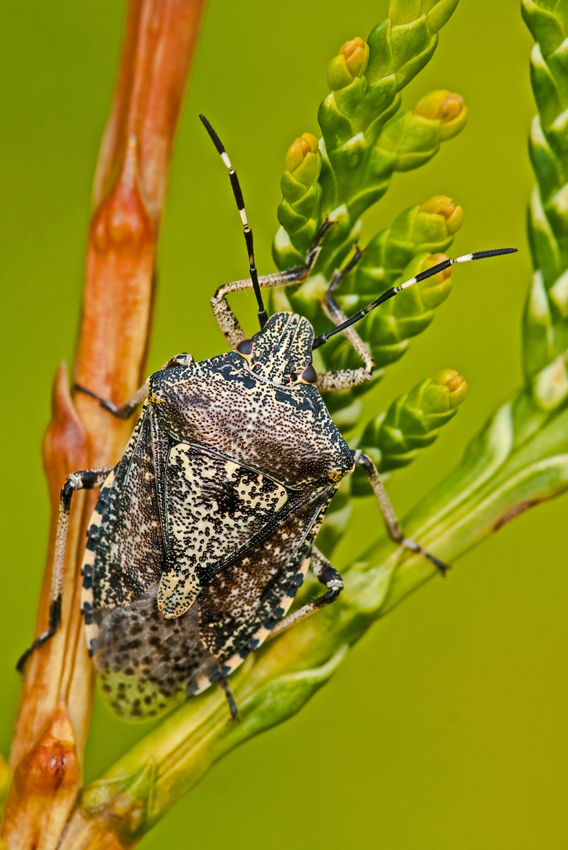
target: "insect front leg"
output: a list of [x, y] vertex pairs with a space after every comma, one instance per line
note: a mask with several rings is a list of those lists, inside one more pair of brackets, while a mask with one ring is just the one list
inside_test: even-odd
[[414, 540], [406, 538], [404, 534], [378, 471], [372, 460], [360, 450], [355, 450], [353, 454], [354, 463], [366, 471], [372, 488], [377, 498], [388, 534], [392, 541], [399, 544], [413, 552], [422, 555], [438, 568], [444, 577], [450, 567], [423, 548]]
[[22, 674], [27, 660], [36, 649], [40, 647], [55, 634], [61, 624], [62, 595], [61, 593], [65, 560], [69, 518], [72, 496], [75, 491], [85, 489], [95, 489], [100, 488], [114, 467], [102, 468], [78, 471], [69, 475], [61, 489], [59, 507], [58, 521], [55, 545], [49, 611], [48, 628], [38, 636], [20, 658], [17, 663], [17, 670]]
[[341, 576], [338, 572], [318, 549], [314, 546], [310, 561], [310, 569], [319, 581], [328, 588], [327, 592], [312, 602], [308, 603], [286, 617], [274, 626], [271, 632], [271, 638], [285, 631], [324, 607], [335, 601], [343, 589], [344, 584]]
[[[374, 362], [367, 344], [363, 341], [354, 327], [348, 327], [343, 333], [365, 365], [357, 369], [334, 370], [318, 374], [317, 387], [322, 392], [348, 389], [365, 383], [371, 378], [374, 367]], [[341, 270], [336, 270], [332, 277], [322, 300], [322, 307], [328, 318], [337, 326], [346, 320], [346, 316], [335, 299], [334, 294], [341, 281], [356, 265], [362, 257], [362, 251], [355, 245], [355, 253], [351, 260]]]
[[[252, 277], [222, 285], [217, 290], [211, 301], [213, 312], [220, 329], [232, 348], [235, 348], [248, 337], [242, 329], [238, 320], [229, 305], [226, 299], [229, 294], [234, 292], [252, 289], [253, 285]], [[320, 244], [327, 230], [332, 226], [332, 222], [326, 219], [320, 228], [311, 247], [306, 255], [305, 264], [285, 271], [258, 277], [259, 288], [269, 288], [297, 284], [301, 283], [307, 279], [313, 268], [321, 249]]]

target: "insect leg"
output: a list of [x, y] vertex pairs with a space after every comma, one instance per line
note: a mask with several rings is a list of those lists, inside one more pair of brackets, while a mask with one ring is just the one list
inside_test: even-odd
[[271, 638], [279, 634], [305, 619], [316, 611], [336, 600], [344, 586], [342, 578], [338, 572], [318, 549], [314, 547], [311, 554], [310, 568], [319, 581], [328, 588], [327, 592], [312, 602], [308, 603], [286, 617], [274, 626], [271, 632]]
[[239, 715], [238, 712], [238, 708], [233, 694], [227, 681], [224, 677], [218, 679], [219, 687], [224, 693], [228, 703], [230, 711], [231, 719], [232, 720], [238, 719]]
[[114, 467], [102, 468], [78, 471], [69, 475], [61, 489], [57, 529], [55, 545], [48, 624], [48, 628], [38, 636], [20, 658], [17, 663], [17, 670], [22, 674], [27, 660], [36, 649], [40, 647], [55, 634], [61, 623], [61, 617], [62, 597], [61, 593], [64, 570], [69, 517], [72, 496], [75, 491], [83, 489], [95, 489], [101, 487], [111, 471]]
[[354, 463], [364, 469], [368, 475], [370, 483], [377, 498], [389, 537], [395, 542], [412, 551], [422, 555], [437, 567], [440, 572], [444, 576], [450, 567], [423, 548], [416, 541], [405, 537], [378, 471], [372, 460], [360, 450], [355, 450], [353, 454]]
[[79, 384], [74, 384], [74, 389], [99, 401], [100, 405], [114, 416], [120, 419], [128, 419], [134, 413], [136, 409], [148, 396], [149, 389], [146, 382], [142, 387], [139, 388], [128, 402], [120, 407], [116, 405], [111, 401], [103, 398], [91, 390]]
[[[335, 370], [322, 373], [318, 373], [317, 387], [322, 392], [346, 389], [360, 385], [370, 380], [374, 367], [374, 362], [369, 348], [353, 327], [347, 327], [343, 333], [364, 363], [363, 367], [356, 369]], [[334, 297], [334, 293], [343, 278], [352, 270], [362, 257], [362, 251], [355, 245], [355, 253], [345, 267], [336, 271], [332, 277], [322, 300], [322, 307], [327, 316], [336, 326], [344, 322], [347, 318]]]
[[[249, 278], [242, 280], [236, 281], [225, 284], [218, 288], [211, 300], [213, 312], [220, 329], [232, 348], [236, 348], [247, 337], [226, 300], [227, 295], [234, 292], [253, 289], [253, 280]], [[305, 259], [305, 264], [288, 270], [258, 277], [259, 288], [269, 288], [297, 284], [306, 280], [314, 266], [321, 249], [320, 244], [325, 234], [333, 223], [326, 219], [318, 231]]]

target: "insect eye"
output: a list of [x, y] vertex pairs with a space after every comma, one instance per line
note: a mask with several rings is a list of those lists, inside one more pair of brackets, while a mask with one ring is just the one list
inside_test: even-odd
[[313, 366], [309, 365], [303, 372], [301, 376], [301, 380], [306, 383], [315, 384], [317, 381], [317, 373]]
[[249, 356], [252, 352], [253, 346], [253, 341], [250, 339], [245, 339], [237, 345], [236, 350], [241, 354], [245, 356]]

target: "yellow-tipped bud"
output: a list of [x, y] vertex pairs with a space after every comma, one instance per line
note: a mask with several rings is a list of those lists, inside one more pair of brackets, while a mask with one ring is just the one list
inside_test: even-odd
[[439, 118], [444, 125], [452, 121], [461, 114], [465, 107], [465, 102], [463, 97], [457, 93], [450, 93], [443, 101], [439, 109]]
[[440, 386], [446, 387], [449, 392], [449, 396], [450, 406], [453, 408], [457, 407], [464, 399], [467, 393], [468, 388], [465, 379], [454, 370], [448, 369], [440, 371], [432, 380], [431, 382]]
[[[451, 268], [450, 266], [427, 280], [426, 286], [438, 285], [448, 279], [451, 275]], [[448, 259], [446, 255], [442, 253], [435, 253], [425, 259], [422, 264], [424, 270], [429, 268]]]
[[446, 221], [447, 232], [452, 235], [458, 230], [461, 225], [463, 218], [463, 210], [460, 206], [455, 204], [452, 199], [446, 196], [439, 195], [432, 197], [423, 203], [420, 208], [420, 212], [433, 215], [441, 215]]
[[367, 66], [369, 57], [369, 47], [361, 37], [355, 37], [342, 45], [339, 54], [333, 59], [328, 67], [327, 80], [332, 91], [337, 91], [349, 85], [358, 77], [362, 76]]
[[347, 69], [353, 77], [360, 76], [364, 71], [368, 62], [369, 50], [368, 46], [364, 40], [358, 36], [349, 41], [345, 42], [338, 53], [344, 57]]
[[419, 101], [414, 110], [414, 114], [429, 120], [438, 121], [440, 125], [440, 135], [442, 140], [450, 138], [462, 129], [466, 121], [467, 111], [463, 97], [457, 93], [441, 90], [432, 92]]
[[309, 133], [305, 133], [300, 137], [296, 138], [288, 150], [285, 156], [285, 166], [288, 171], [293, 172], [300, 166], [308, 154], [317, 152], [318, 146], [318, 141], [315, 136]]
[[430, 120], [438, 120], [442, 123], [448, 123], [453, 120], [463, 111], [465, 104], [463, 97], [458, 94], [443, 90], [439, 90], [430, 93], [421, 99], [414, 109], [414, 113]]

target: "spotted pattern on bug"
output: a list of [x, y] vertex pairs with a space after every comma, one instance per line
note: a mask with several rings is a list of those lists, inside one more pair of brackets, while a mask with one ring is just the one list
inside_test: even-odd
[[266, 620], [263, 626], [255, 632], [244, 647], [224, 661], [220, 670], [211, 677], [204, 675], [196, 679], [196, 688], [194, 692], [196, 694], [208, 688], [220, 674], [226, 677], [235, 671], [250, 654], [261, 646], [268, 637], [274, 624], [286, 614], [290, 607], [299, 588], [303, 583], [310, 564], [310, 558], [305, 558], [284, 596], [280, 598], [274, 611], [274, 616]]
[[303, 382], [292, 386], [280, 383], [286, 375], [300, 376], [309, 364], [313, 331], [308, 321], [294, 314], [276, 314], [254, 338], [254, 355], [249, 362], [235, 351], [201, 362], [176, 362], [149, 378], [149, 395], [123, 457], [103, 487], [90, 528], [85, 566], [92, 571], [92, 583], [83, 605], [92, 650], [105, 695], [117, 713], [130, 717], [155, 716], [185, 696], [197, 693], [217, 678], [227, 676], [269, 635], [271, 627], [285, 615], [308, 568], [312, 545], [328, 505], [342, 478], [354, 468], [352, 454], [333, 424], [316, 387]]
[[84, 617], [85, 633], [89, 655], [93, 655], [96, 649], [98, 630], [93, 618], [93, 582], [96, 544], [103, 515], [99, 506], [103, 504], [114, 481], [114, 471], [112, 471], [106, 479], [99, 493], [97, 504], [91, 515], [87, 535], [87, 542], [83, 557], [81, 569], [82, 581], [81, 604], [81, 612]]
[[270, 518], [278, 513], [287, 500], [287, 490], [266, 476], [206, 451], [201, 447], [180, 442], [170, 450], [167, 466], [167, 473], [169, 485], [166, 501], [167, 512], [168, 568], [162, 575], [158, 595], [158, 605], [161, 612], [167, 618], [179, 617], [193, 604], [201, 588], [200, 576], [207, 572], [208, 568], [218, 569], [232, 555], [239, 551]]

